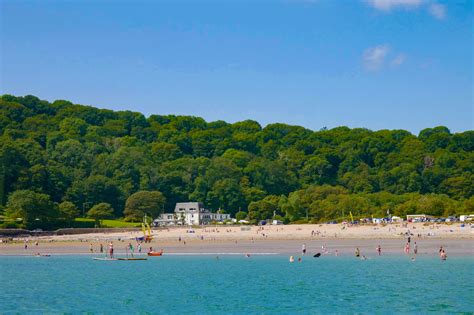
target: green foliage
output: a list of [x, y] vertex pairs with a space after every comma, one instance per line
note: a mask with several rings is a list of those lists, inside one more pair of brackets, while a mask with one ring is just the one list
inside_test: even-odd
[[37, 225], [41, 225], [42, 223], [57, 219], [58, 215], [58, 210], [48, 195], [39, 193], [29, 190], [18, 190], [10, 194], [6, 207], [6, 217], [7, 217], [13, 220], [21, 222], [24, 227], [31, 227]]
[[235, 217], [237, 221], [244, 220], [247, 218], [247, 212], [241, 211], [240, 211], [236, 213], [235, 216]]
[[96, 205], [95, 205], [87, 212], [87, 216], [95, 220], [97, 226], [100, 226], [100, 220], [103, 219], [111, 218], [113, 216], [114, 210], [109, 203], [100, 203]]
[[136, 221], [140, 222], [143, 218], [145, 214], [154, 218], [158, 216], [158, 214], [163, 213], [165, 201], [165, 198], [161, 192], [157, 191], [140, 191], [131, 195], [126, 201], [124, 213], [126, 220], [131, 221]]
[[71, 202], [67, 201], [64, 201], [58, 205], [59, 213], [60, 217], [67, 220], [68, 221], [72, 221], [75, 219], [74, 218], [78, 217], [80, 213], [78, 208]]
[[[78, 209], [83, 211], [101, 203], [108, 203], [114, 210], [112, 216], [117, 218], [125, 215], [130, 220], [137, 220], [145, 211], [154, 216], [163, 211], [172, 211], [176, 202], [201, 201], [214, 211], [220, 208], [233, 215], [244, 212], [252, 221], [281, 217], [287, 222], [299, 220], [318, 221], [346, 216], [350, 210], [356, 216], [384, 215], [388, 209], [401, 215], [420, 211], [438, 215], [463, 212], [472, 209], [474, 189], [474, 131], [454, 133], [444, 126], [423, 129], [417, 137], [404, 130], [389, 130], [371, 131], [367, 129], [342, 127], [317, 131], [279, 123], [263, 127], [255, 121], [248, 120], [231, 124], [221, 121], [209, 123], [198, 117], [167, 115], [153, 115], [147, 118], [140, 113], [97, 109], [60, 100], [50, 103], [33, 96], [19, 97], [4, 94], [0, 99], [0, 206], [6, 206], [8, 215], [26, 217], [24, 225], [34, 222], [54, 222], [58, 219], [71, 221]], [[148, 194], [160, 191], [160, 196]]]

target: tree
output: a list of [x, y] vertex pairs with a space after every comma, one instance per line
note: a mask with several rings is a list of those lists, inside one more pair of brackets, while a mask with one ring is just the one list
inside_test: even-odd
[[[5, 206], [8, 197], [19, 190], [48, 196], [52, 202], [70, 201], [75, 205], [61, 203], [59, 211], [54, 204], [42, 217], [42, 222], [59, 223], [57, 217], [73, 219], [77, 209], [105, 202], [113, 208], [115, 217], [123, 216], [127, 198], [132, 204], [125, 214], [129, 219], [138, 219], [151, 208], [162, 210], [158, 202], [131, 198], [137, 192], [161, 192], [167, 210], [174, 208], [176, 202], [191, 200], [205, 202], [207, 207], [224, 209], [230, 212], [247, 211], [249, 217], [262, 218], [273, 217], [272, 208], [288, 222], [308, 218], [319, 220], [339, 218], [350, 208], [362, 216], [383, 215], [388, 208], [404, 213], [424, 210], [439, 214], [462, 212], [474, 194], [474, 131], [454, 133], [444, 126], [424, 129], [416, 136], [405, 130], [385, 130], [373, 131], [363, 128], [339, 127], [314, 131], [302, 127], [276, 123], [263, 128], [259, 123], [249, 120], [230, 124], [223, 121], [207, 122], [200, 117], [168, 115], [153, 115], [148, 118], [138, 112], [105, 110], [61, 100], [51, 103], [30, 95], [23, 97], [4, 95], [0, 97], [0, 207]], [[48, 203], [37, 195], [26, 194], [24, 199], [34, 203]], [[32, 207], [32, 217], [35, 223], [41, 211]]]
[[227, 178], [227, 179], [220, 180], [216, 181], [212, 188], [209, 192], [207, 196], [207, 204], [211, 206], [211, 208], [215, 210], [219, 208], [228, 210], [231, 215], [233, 215], [241, 208], [245, 205], [244, 202], [245, 201], [239, 185], [236, 181]]
[[96, 226], [100, 226], [101, 224], [100, 220], [110, 218], [113, 216], [114, 210], [109, 203], [100, 203], [96, 205], [95, 205], [87, 212], [87, 216], [94, 219], [95, 221]]
[[12, 219], [17, 220], [22, 222], [24, 226], [28, 227], [53, 220], [58, 217], [58, 211], [48, 195], [34, 192], [29, 190], [18, 190], [9, 195], [6, 207], [6, 216]]
[[64, 201], [58, 205], [59, 212], [60, 216], [68, 221], [72, 221], [81, 214], [79, 210], [73, 203], [68, 201]]
[[146, 214], [154, 218], [163, 212], [166, 199], [162, 193], [158, 191], [140, 191], [131, 195], [127, 200], [125, 206], [124, 214], [127, 220], [134, 221], [141, 221], [145, 214]]
[[276, 214], [279, 209], [278, 210], [278, 205], [273, 202], [269, 200], [263, 200], [259, 201], [250, 203], [248, 209], [249, 209], [248, 216], [250, 220], [264, 220], [273, 218], [274, 213]]
[[66, 200], [70, 201], [80, 207], [85, 203], [96, 204], [103, 202], [111, 204], [113, 208], [117, 210], [116, 216], [119, 216], [123, 213], [119, 212], [124, 207], [123, 195], [116, 185], [116, 182], [102, 175], [94, 175], [82, 180], [76, 180], [68, 190], [66, 193]]
[[248, 212], [240, 211], [236, 213], [235, 216], [235, 217], [237, 221], [244, 220], [246, 219], [248, 214], [246, 213]]

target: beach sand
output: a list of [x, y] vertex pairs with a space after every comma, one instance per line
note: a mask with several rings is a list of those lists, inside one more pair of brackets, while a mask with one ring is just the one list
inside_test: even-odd
[[[467, 255], [474, 256], [474, 228], [469, 225], [462, 227], [460, 223], [449, 224], [436, 224], [410, 223], [406, 225], [398, 224], [380, 225], [344, 226], [340, 224], [257, 226], [207, 226], [203, 228], [193, 228], [181, 227], [152, 229], [153, 239], [152, 243], [141, 243], [143, 254], [151, 247], [155, 250], [164, 249], [165, 254], [205, 254], [216, 255], [232, 254], [241, 255], [248, 253], [252, 255], [265, 254], [286, 254], [301, 255], [302, 244], [306, 245], [308, 255], [323, 251], [322, 245], [328, 250], [327, 255], [335, 255], [336, 249], [339, 255], [353, 255], [356, 247], [360, 248], [362, 254], [370, 256], [376, 255], [376, 246], [381, 245], [383, 254], [404, 254], [403, 249], [407, 241], [407, 232], [411, 232], [411, 249], [417, 241], [419, 255], [436, 255], [440, 246], [444, 247], [449, 255]], [[125, 248], [130, 241], [137, 248], [136, 237], [142, 236], [142, 232], [124, 232], [120, 233], [102, 233], [38, 237], [28, 237], [28, 250], [24, 250], [25, 238], [16, 239], [12, 242], [0, 243], [0, 255], [31, 255], [35, 253], [62, 254], [83, 254], [98, 255], [100, 243], [106, 248], [109, 241], [113, 241], [116, 254], [125, 253]], [[90, 244], [92, 244], [94, 252], [90, 253]]]

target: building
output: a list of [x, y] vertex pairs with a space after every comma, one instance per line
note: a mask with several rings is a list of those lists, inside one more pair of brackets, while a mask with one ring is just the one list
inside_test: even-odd
[[154, 225], [157, 226], [184, 225], [204, 225], [208, 224], [212, 222], [223, 222], [231, 219], [230, 214], [217, 213], [213, 213], [209, 210], [204, 208], [203, 203], [199, 202], [185, 202], [183, 203], [177, 203], [175, 207], [174, 213], [165, 213], [161, 214], [158, 218], [154, 220]]

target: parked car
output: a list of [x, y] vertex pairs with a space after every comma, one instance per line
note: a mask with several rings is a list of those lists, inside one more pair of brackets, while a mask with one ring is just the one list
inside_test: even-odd
[[455, 216], [451, 216], [449, 217], [444, 221], [449, 222], [455, 222], [459, 221], [458, 218], [454, 217]]

